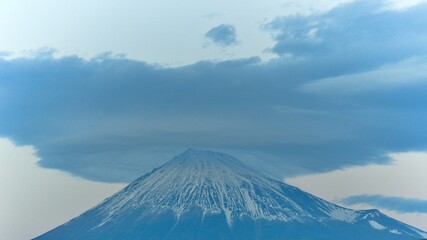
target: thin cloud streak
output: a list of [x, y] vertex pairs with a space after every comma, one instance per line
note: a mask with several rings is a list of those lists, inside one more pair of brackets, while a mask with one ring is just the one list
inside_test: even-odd
[[379, 208], [383, 208], [391, 211], [395, 211], [399, 213], [427, 213], [427, 200], [396, 197], [391, 196], [375, 195], [357, 195], [353, 196], [350, 196], [340, 200], [340, 202], [346, 205], [365, 204], [371, 205], [371, 206]]

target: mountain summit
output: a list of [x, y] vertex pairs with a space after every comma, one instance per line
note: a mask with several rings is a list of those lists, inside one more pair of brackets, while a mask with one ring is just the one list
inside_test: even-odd
[[148, 240], [155, 239], [194, 240], [223, 239], [290, 239], [294, 240], [311, 239], [321, 240], [340, 239], [352, 240], [411, 239], [420, 239], [427, 236], [425, 232], [388, 217], [376, 210], [365, 210], [357, 211], [341, 207], [279, 181], [267, 177], [249, 168], [230, 155], [216, 152], [188, 149], [162, 166], [139, 178], [111, 197], [74, 219], [34, 239], [37, 240], [55, 240], [124, 239], [128, 240], [141, 239]]

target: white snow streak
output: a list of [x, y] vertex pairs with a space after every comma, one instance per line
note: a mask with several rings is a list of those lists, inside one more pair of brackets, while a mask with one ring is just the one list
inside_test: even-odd
[[371, 220], [369, 221], [368, 221], [371, 226], [375, 229], [380, 230], [385, 230], [386, 228], [386, 227], [382, 225], [375, 221]]

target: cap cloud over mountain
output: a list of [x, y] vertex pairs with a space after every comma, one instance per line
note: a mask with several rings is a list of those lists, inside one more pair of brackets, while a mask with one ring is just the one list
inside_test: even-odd
[[41, 158], [40, 166], [64, 170], [89, 179], [111, 182], [129, 182], [187, 146], [234, 151], [238, 154], [250, 155], [254, 161], [246, 161], [280, 177], [312, 172], [323, 172], [349, 166], [388, 162], [385, 153], [392, 152], [425, 149], [427, 143], [425, 102], [427, 50], [425, 43], [427, 32], [425, 26], [427, 4], [423, 3], [404, 10], [384, 10], [382, 1], [354, 1], [317, 14], [279, 17], [264, 25], [264, 30], [273, 32], [275, 43], [271, 50], [278, 58], [263, 62], [257, 57], [224, 61], [202, 61], [180, 67], [164, 67], [107, 53], [87, 60], [77, 56], [55, 57], [50, 49], [30, 58], [0, 59], [0, 134], [14, 140], [19, 144], [29, 144], [36, 147]]

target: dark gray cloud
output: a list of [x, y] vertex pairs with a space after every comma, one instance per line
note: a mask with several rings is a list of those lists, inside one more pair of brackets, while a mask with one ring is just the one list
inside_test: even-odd
[[401, 213], [427, 213], [427, 200], [414, 199], [406, 198], [394, 197], [379, 195], [356, 195], [345, 198], [341, 200], [342, 203], [347, 205], [366, 204], [374, 207], [383, 208], [391, 211], [395, 211]]
[[221, 24], [209, 30], [205, 35], [205, 37], [211, 40], [212, 42], [221, 46], [228, 46], [233, 45], [237, 43], [237, 39], [236, 30], [234, 26], [233, 25], [225, 24]]
[[[130, 181], [188, 147], [217, 149], [237, 155], [247, 162], [278, 176], [328, 171], [346, 166], [388, 161], [384, 154], [391, 151], [426, 149], [427, 145], [427, 120], [426, 101], [427, 80], [424, 75], [427, 55], [427, 48], [421, 42], [427, 35], [424, 25], [426, 4], [402, 11], [380, 11], [368, 1], [347, 4], [322, 15], [276, 19], [269, 27], [282, 33], [276, 37], [278, 43], [274, 49], [281, 57], [265, 63], [255, 58], [216, 62], [203, 61], [183, 67], [166, 68], [107, 54], [87, 61], [74, 55], [57, 59], [46, 54], [41, 57], [0, 60], [0, 135], [9, 137], [21, 144], [33, 144], [39, 151], [41, 166], [64, 170], [83, 177], [103, 181]], [[316, 23], [323, 23], [315, 35], [323, 42], [313, 45], [315, 50], [305, 51], [306, 45], [292, 45], [285, 41], [284, 31], [297, 31], [293, 36], [304, 36], [304, 27]], [[398, 78], [389, 79], [395, 66], [399, 68]], [[407, 81], [405, 73], [408, 63], [412, 63]], [[359, 27], [353, 21], [348, 15], [357, 16]], [[402, 27], [383, 27], [399, 23]], [[356, 76], [364, 81], [351, 81]], [[347, 90], [360, 86], [356, 92]]]
[[297, 58], [306, 59], [314, 59], [314, 61], [323, 61], [327, 64], [335, 63], [337, 71], [345, 72], [351, 69], [356, 72], [368, 69], [415, 55], [426, 53], [427, 49], [425, 42], [427, 38], [427, 31], [423, 26], [427, 18], [424, 13], [427, 9], [427, 4], [422, 4], [403, 11], [382, 11], [385, 1], [367, 1], [363, 0], [342, 5], [325, 13], [303, 16], [299, 15], [279, 18], [266, 25], [266, 28], [276, 32], [274, 37], [277, 43], [271, 50], [280, 55], [290, 55]]

